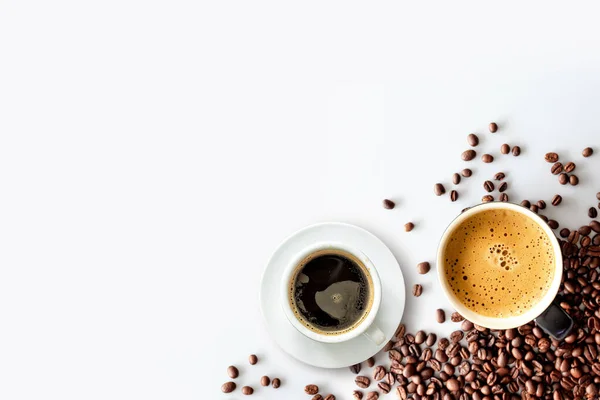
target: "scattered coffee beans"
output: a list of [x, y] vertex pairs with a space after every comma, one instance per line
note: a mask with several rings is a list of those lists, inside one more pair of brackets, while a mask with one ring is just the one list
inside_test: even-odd
[[429, 262], [422, 262], [417, 265], [417, 267], [418, 273], [424, 275], [422, 274], [427, 274], [430, 270], [430, 266]]
[[461, 157], [463, 161], [469, 161], [473, 160], [476, 156], [476, 152], [473, 150], [467, 150], [462, 153]]
[[540, 200], [536, 203], [538, 208], [538, 209], [542, 210], [546, 208], [546, 202], [544, 200]]
[[261, 385], [261, 386], [265, 387], [270, 385], [271, 381], [269, 377], [267, 376], [263, 376], [260, 381]]
[[323, 395], [317, 394], [316, 394], [310, 399], [313, 400], [324, 400], [322, 396]]
[[553, 152], [549, 152], [545, 154], [545, 160], [550, 163], [556, 163], [559, 159], [559, 157], [557, 153]]
[[236, 379], [239, 375], [239, 370], [234, 366], [229, 366], [227, 369], [227, 373], [230, 378], [232, 379]]
[[495, 133], [498, 129], [498, 125], [494, 122], [491, 122], [489, 125], [489, 130], [491, 133]]
[[373, 372], [373, 379], [377, 381], [379, 381], [383, 379], [386, 373], [386, 369], [382, 366], [380, 365], [375, 368]]
[[482, 157], [482, 161], [485, 163], [492, 163], [494, 161], [494, 157], [492, 155], [488, 154], [484, 154]]
[[569, 178], [569, 183], [573, 186], [574, 186], [578, 185], [579, 181], [578, 177], [575, 175], [571, 175]]
[[508, 184], [507, 186], [507, 182], [503, 182], [499, 187], [498, 189], [501, 193], [505, 191], [506, 191]]
[[233, 392], [236, 388], [236, 386], [235, 382], [230, 382], [232, 381], [224, 383], [221, 387], [221, 389], [223, 393], [229, 393]]
[[391, 388], [391, 386], [386, 382], [379, 382], [378, 385], [379, 390], [384, 394], [386, 394], [390, 392]]
[[414, 228], [414, 223], [410, 222], [409, 222], [404, 225], [405, 232], [409, 232], [413, 230]]
[[526, 208], [529, 208], [531, 205], [529, 201], [528, 200], [524, 200], [519, 204], [522, 206]]
[[461, 175], [464, 177], [468, 177], [472, 176], [472, 170], [467, 168], [466, 168], [461, 171]]
[[558, 206], [562, 201], [562, 197], [560, 195], [556, 194], [553, 198], [552, 201], [552, 205], [554, 206]]
[[472, 133], [468, 135], [467, 140], [468, 144], [473, 147], [477, 146], [479, 143], [479, 141], [478, 136]]
[[452, 177], [452, 180], [453, 184], [458, 185], [460, 183], [461, 179], [461, 178], [460, 174], [456, 173], [454, 173]]
[[519, 146], [514, 146], [512, 149], [512, 153], [515, 157], [520, 155], [521, 154], [521, 150]]
[[443, 185], [440, 183], [436, 183], [434, 186], [434, 192], [436, 196], [440, 196], [444, 194], [445, 193], [445, 189]]
[[505, 143], [506, 144], [502, 144], [500, 150], [502, 154], [509, 154], [510, 150], [510, 146], [509, 145]]
[[361, 369], [361, 363], [360, 363], [350, 366], [349, 368], [352, 373], [356, 374], [360, 373]]
[[249, 356], [249, 362], [251, 365], [255, 365], [258, 361], [258, 357], [255, 355], [253, 354]]
[[362, 400], [363, 398], [363, 392], [356, 390], [354, 390], [353, 393], [353, 400]]
[[374, 357], [369, 357], [371, 358], [368, 358], [366, 362], [367, 362], [367, 366], [370, 368], [371, 368], [375, 365], [375, 361]]
[[451, 315], [451, 321], [454, 322], [461, 322], [465, 319], [464, 318], [461, 314], [457, 312], [453, 312]]
[[326, 400], [334, 400], [336, 399], [334, 395], [333, 394], [329, 394], [323, 399]]
[[555, 220], [551, 220], [553, 219], [547, 221], [548, 224], [551, 229], [557, 229], [559, 226], [558, 222]]
[[275, 389], [279, 388], [281, 386], [281, 382], [279, 378], [274, 378], [272, 381], [272, 387]]
[[307, 384], [309, 385], [306, 385], [304, 390], [306, 394], [313, 395], [317, 394], [319, 391], [319, 389], [317, 385], [311, 384]]
[[566, 185], [569, 181], [569, 177], [566, 173], [562, 172], [564, 173], [560, 173], [558, 179], [560, 184], [562, 185]]
[[592, 218], [596, 218], [598, 215], [598, 213], [595, 207], [590, 207], [588, 211], [588, 217]]
[[252, 395], [254, 391], [252, 387], [248, 386], [244, 386], [243, 388], [242, 386], [242, 394], [245, 395]]
[[452, 190], [450, 193], [450, 199], [453, 203], [454, 202], [458, 199], [459, 195], [457, 191], [456, 190]]
[[489, 195], [486, 195], [482, 197], [482, 202], [485, 203], [491, 202], [495, 200], [494, 199], [493, 196]]
[[413, 287], [412, 293], [414, 297], [418, 297], [421, 296], [423, 290], [422, 285], [418, 284], [415, 284]]
[[436, 319], [438, 323], [444, 323], [445, 321], [445, 314], [444, 310], [440, 309], [437, 309], [436, 312]]
[[500, 181], [501, 181], [505, 178], [505, 174], [503, 172], [499, 172], [495, 174], [494, 179]]
[[377, 392], [373, 391], [371, 392], [369, 392], [366, 397], [366, 400], [378, 400], [379, 395], [378, 394]]
[[572, 162], [569, 162], [565, 164], [564, 168], [565, 172], [570, 173], [574, 171], [576, 167], [576, 164]]
[[364, 389], [369, 387], [370, 385], [370, 380], [368, 377], [364, 376], [359, 376], [355, 378], [355, 382], [357, 386]]
[[558, 162], [557, 162], [553, 164], [551, 168], [551, 172], [553, 175], [557, 175], [563, 172], [563, 167], [562, 163]]
[[386, 209], [393, 209], [395, 207], [395, 203], [391, 200], [387, 199], [384, 199], [383, 202], [383, 207]]
[[484, 189], [488, 192], [492, 192], [494, 189], [495, 188], [493, 183], [491, 181], [487, 180], [486, 180], [483, 185]]
[[593, 149], [590, 147], [586, 147], [582, 152], [583, 157], [590, 157], [593, 153]]

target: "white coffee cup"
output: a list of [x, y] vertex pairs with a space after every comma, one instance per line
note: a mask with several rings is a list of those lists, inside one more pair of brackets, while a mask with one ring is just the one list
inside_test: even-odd
[[[385, 335], [382, 330], [377, 327], [374, 322], [381, 303], [382, 293], [381, 282], [378, 274], [372, 262], [361, 252], [342, 243], [332, 242], [322, 242], [309, 246], [294, 256], [285, 268], [281, 283], [281, 298], [282, 308], [289, 322], [302, 334], [313, 340], [326, 343], [339, 343], [351, 340], [361, 335], [364, 335], [373, 342], [378, 345], [385, 341]], [[329, 249], [334, 250], [340, 250], [350, 254], [355, 257], [363, 264], [369, 275], [372, 285], [372, 299], [371, 306], [366, 315], [359, 324], [349, 331], [333, 335], [323, 334], [306, 327], [296, 316], [290, 302], [289, 289], [296, 270], [300, 263], [312, 254], [320, 251]]]
[[[444, 233], [439, 245], [437, 259], [438, 278], [443, 292], [455, 310], [468, 320], [478, 325], [492, 329], [506, 329], [515, 328], [534, 320], [545, 330], [554, 337], [561, 338], [565, 337], [572, 326], [572, 321], [562, 309], [553, 303], [560, 287], [563, 269], [562, 256], [560, 245], [552, 230], [540, 216], [526, 208], [515, 204], [503, 202], [491, 202], [475, 206], [460, 214], [449, 226]], [[468, 308], [456, 297], [447, 280], [444, 269], [444, 251], [449, 239], [453, 234], [458, 226], [470, 217], [486, 210], [510, 210], [521, 214], [538, 224], [548, 238], [551, 244], [555, 262], [553, 266], [554, 270], [554, 276], [549, 288], [540, 301], [530, 309], [520, 315], [499, 318], [481, 315]]]

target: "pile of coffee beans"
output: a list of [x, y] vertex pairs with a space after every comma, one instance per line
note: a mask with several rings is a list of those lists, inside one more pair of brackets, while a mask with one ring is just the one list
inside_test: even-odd
[[[271, 379], [267, 376], [262, 376], [260, 382], [261, 386], [266, 387], [270, 385], [275, 389], [279, 388], [281, 384], [280, 378], [274, 378], [271, 382]], [[221, 391], [224, 393], [231, 393], [235, 391], [237, 387], [236, 383], [233, 381], [228, 381], [221, 386]], [[235, 366], [232, 365], [227, 368], [227, 374], [231, 380], [239, 378], [239, 369]], [[252, 395], [254, 391], [253, 387], [249, 386], [243, 386], [241, 390], [243, 395]], [[258, 358], [255, 354], [251, 354], [248, 358], [249, 365], [256, 365], [258, 362]], [[335, 400], [334, 398], [329, 400]]]

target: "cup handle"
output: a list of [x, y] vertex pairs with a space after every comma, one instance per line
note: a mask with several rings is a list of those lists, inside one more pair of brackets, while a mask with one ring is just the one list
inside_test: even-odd
[[385, 340], [385, 335], [377, 326], [373, 324], [367, 330], [364, 334], [367, 338], [377, 345], [378, 345], [382, 344]]
[[564, 339], [570, 332], [573, 326], [573, 321], [567, 313], [557, 304], [554, 301], [542, 314], [535, 319], [536, 324], [542, 328], [548, 334], [558, 340]]

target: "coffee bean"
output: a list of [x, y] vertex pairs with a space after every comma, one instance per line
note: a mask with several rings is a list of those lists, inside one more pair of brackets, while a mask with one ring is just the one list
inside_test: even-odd
[[270, 382], [271, 382], [269, 377], [267, 376], [262, 376], [260, 382], [263, 387], [269, 386]]
[[430, 266], [429, 262], [422, 262], [417, 265], [417, 267], [418, 273], [424, 275], [422, 274], [427, 274], [430, 270]]
[[457, 191], [456, 190], [452, 190], [450, 193], [450, 199], [453, 203], [454, 202], [458, 199], [459, 195]]
[[502, 182], [498, 189], [501, 193], [506, 191], [508, 184], [507, 186], [507, 182], [503, 182], [503, 184]]
[[551, 229], [557, 229], [559, 226], [558, 222], [555, 220], [550, 220], [549, 219], [548, 224]]
[[255, 355], [253, 354], [249, 356], [249, 362], [251, 365], [255, 365], [258, 361], [258, 357]]
[[445, 189], [443, 185], [440, 183], [436, 183], [434, 186], [434, 193], [436, 196], [440, 196], [444, 194], [445, 193]]
[[526, 208], [529, 208], [531, 205], [529, 201], [528, 200], [524, 200], [519, 204], [522, 206]]
[[593, 221], [591, 221], [589, 225], [592, 230], [597, 233], [600, 233], [600, 222], [599, 222], [595, 220]]
[[578, 185], [579, 181], [578, 177], [575, 175], [571, 175], [569, 178], [569, 183], [573, 186], [574, 186]]
[[553, 164], [551, 168], [551, 172], [553, 175], [557, 175], [562, 172], [563, 172], [563, 167], [562, 163], [558, 162], [557, 162]]
[[493, 196], [489, 195], [486, 195], [482, 197], [482, 202], [485, 203], [491, 202], [495, 200], [494, 199]]
[[383, 207], [386, 209], [393, 209], [395, 207], [395, 203], [391, 200], [387, 199], [384, 199], [383, 202]]
[[437, 338], [436, 334], [432, 333], [430, 333], [427, 337], [426, 342], [425, 342], [428, 347], [430, 347], [434, 345], [437, 339]]
[[248, 386], [244, 386], [243, 388], [242, 386], [242, 394], [245, 395], [252, 395], [254, 391], [252, 387]]
[[491, 181], [487, 180], [486, 180], [483, 185], [484, 189], [488, 192], [492, 192], [494, 189], [494, 185]]
[[515, 156], [515, 157], [520, 155], [521, 154], [521, 150], [519, 146], [513, 146], [512, 151], [513, 156]]
[[504, 145], [503, 143], [500, 149], [500, 150], [502, 154], [509, 154], [510, 150], [510, 146], [509, 145], [505, 143]]
[[576, 167], [576, 164], [572, 162], [567, 162], [564, 167], [565, 172], [570, 173], [574, 171]]
[[329, 394], [323, 399], [326, 400], [334, 400], [336, 399], [334, 395], [333, 394]]
[[375, 359], [373, 357], [369, 357], [371, 358], [368, 358], [366, 362], [367, 362], [368, 367], [371, 368], [375, 365]]
[[396, 393], [399, 400], [406, 400], [408, 397], [408, 393], [406, 387], [405, 387], [401, 385], [396, 388]]
[[445, 382], [446, 387], [451, 391], [456, 391], [461, 387], [457, 379], [451, 378]]
[[535, 213], [538, 213], [539, 209], [537, 205], [538, 204], [533, 204], [530, 206], [530, 210]]
[[564, 173], [560, 173], [558, 177], [558, 180], [561, 185], [566, 185], [569, 181], [569, 177], [567, 174], [563, 172]]
[[455, 322], [460, 322], [464, 320], [464, 318], [461, 314], [457, 312], [453, 312], [451, 315], [451, 321], [457, 323]]
[[395, 343], [391, 340], [383, 347], [383, 351], [386, 352], [388, 352], [394, 347]]
[[379, 394], [377, 392], [373, 391], [371, 392], [369, 392], [366, 397], [366, 400], [378, 400]]
[[478, 136], [472, 133], [467, 136], [467, 141], [470, 146], [475, 147], [479, 144], [479, 141]]
[[323, 395], [317, 394], [315, 395], [310, 399], [313, 400], [323, 400], [325, 399], [321, 396]]
[[232, 381], [224, 383], [221, 387], [221, 389], [223, 393], [229, 393], [233, 392], [236, 388], [236, 386], [235, 382], [230, 382]]
[[456, 343], [460, 342], [463, 338], [464, 337], [464, 333], [462, 331], [458, 330], [453, 332], [450, 334], [450, 340], [455, 343]]
[[384, 380], [388, 385], [393, 386], [396, 380], [395, 379], [395, 375], [391, 372], [387, 372], [384, 378]]
[[370, 380], [368, 377], [364, 376], [358, 376], [355, 378], [355, 382], [357, 386], [364, 389], [369, 387], [370, 385]]
[[374, 380], [378, 380], [376, 381], [382, 380], [386, 373], [386, 371], [384, 367], [380, 365], [381, 366], [377, 366], [373, 372], [373, 376]]
[[361, 363], [360, 363], [350, 366], [349, 369], [350, 369], [352, 373], [356, 374], [360, 373], [361, 369]]
[[538, 208], [538, 209], [542, 210], [546, 208], [546, 202], [544, 200], [540, 200], [536, 203]]
[[458, 185], [460, 183], [461, 179], [461, 178], [460, 174], [456, 173], [455, 172], [452, 176], [452, 180], [453, 184]]
[[411, 232], [414, 228], [414, 223], [410, 222], [409, 222], [404, 225], [405, 232]]
[[353, 400], [362, 400], [363, 398], [363, 392], [356, 390], [354, 390], [353, 393]]
[[590, 157], [593, 153], [593, 149], [590, 147], [586, 147], [582, 152], [583, 157]]
[[472, 330], [474, 326], [472, 322], [465, 319], [461, 324], [461, 329], [464, 331], [470, 331]]
[[281, 386], [281, 382], [279, 378], [274, 378], [272, 381], [272, 387], [275, 389], [279, 388]]
[[437, 309], [436, 312], [436, 319], [438, 323], [444, 323], [445, 321], [445, 313], [443, 309]]
[[552, 205], [554, 206], [558, 206], [562, 201], [562, 197], [560, 195], [556, 194], [553, 198], [552, 201]]
[[569, 236], [570, 232], [569, 229], [565, 228], [563, 228], [559, 233], [561, 237], [565, 238]]
[[498, 129], [498, 127], [497, 123], [493, 122], [491, 122], [488, 127], [490, 132], [493, 133], [495, 133]]
[[469, 161], [473, 160], [476, 156], [476, 152], [473, 150], [467, 150], [462, 153], [461, 157], [463, 161]]
[[598, 215], [598, 213], [595, 207], [590, 207], [588, 211], [588, 217], [591, 218], [596, 218]]
[[488, 154], [484, 154], [481, 159], [485, 163], [492, 163], [494, 161], [494, 157], [492, 155]]
[[461, 171], [461, 175], [464, 177], [468, 177], [472, 176], [472, 170], [467, 168], [466, 168]]
[[304, 390], [306, 394], [313, 395], [317, 394], [319, 391], [318, 385], [310, 384], [305, 386]]
[[239, 375], [239, 370], [234, 366], [229, 366], [227, 369], [227, 373], [230, 378], [232, 379], [236, 379]]
[[378, 385], [379, 390], [383, 393], [386, 394], [390, 392], [391, 387], [388, 383], [384, 382], [379, 382]]
[[412, 293], [414, 297], [418, 297], [421, 296], [423, 290], [422, 285], [418, 284], [415, 284], [413, 287]]
[[499, 200], [502, 202], [508, 202], [509, 200], [508, 195], [505, 193], [501, 193], [499, 197]]
[[554, 163], [558, 161], [559, 159], [559, 157], [557, 153], [553, 152], [549, 152], [545, 154], [545, 159], [547, 162]]

